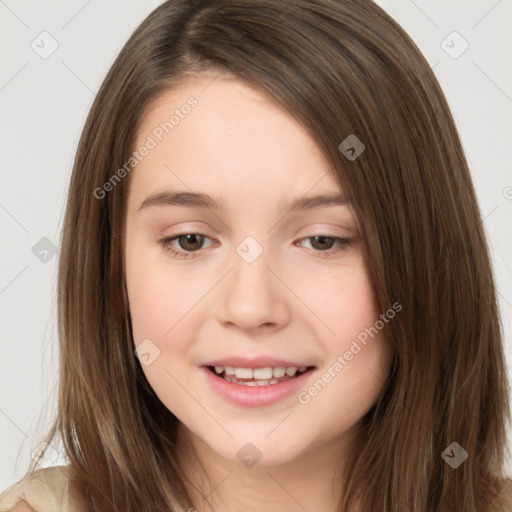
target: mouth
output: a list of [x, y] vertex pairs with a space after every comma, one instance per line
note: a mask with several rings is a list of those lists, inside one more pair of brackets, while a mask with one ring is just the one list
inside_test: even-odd
[[290, 367], [278, 366], [272, 367], [270, 366], [258, 368], [250, 368], [214, 365], [216, 366], [207, 366], [208, 370], [218, 378], [226, 381], [244, 386], [271, 386], [297, 378], [315, 368], [314, 366]]

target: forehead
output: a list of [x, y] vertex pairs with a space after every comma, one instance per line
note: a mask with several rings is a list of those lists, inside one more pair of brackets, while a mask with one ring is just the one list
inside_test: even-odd
[[170, 187], [212, 193], [218, 196], [232, 195], [235, 200], [242, 201], [264, 189], [268, 200], [281, 198], [284, 192], [295, 197], [304, 196], [311, 188], [316, 194], [341, 190], [327, 160], [306, 130], [291, 114], [287, 112], [265, 91], [234, 78], [216, 73], [204, 73], [188, 79], [156, 98], [145, 113], [137, 133], [134, 150], [147, 146], [151, 148], [131, 173], [130, 199], [137, 200], [155, 190]]

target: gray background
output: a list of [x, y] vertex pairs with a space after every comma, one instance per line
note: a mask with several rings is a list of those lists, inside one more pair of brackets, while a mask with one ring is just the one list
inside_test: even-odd
[[[33, 451], [41, 440], [41, 431], [54, 414], [58, 356], [55, 317], [57, 250], [68, 182], [75, 150], [86, 115], [101, 82], [121, 47], [135, 28], [162, 1], [108, 0], [39, 1], [0, 0], [1, 73], [0, 77], [1, 153], [0, 225], [1, 229], [0, 276], [1, 340], [0, 351], [0, 490], [20, 478]], [[505, 63], [512, 44], [512, 0], [379, 0], [379, 4], [401, 24], [421, 48], [438, 77], [453, 111], [470, 164], [493, 257], [504, 329], [508, 366], [512, 366], [512, 294], [511, 290], [512, 220], [512, 69]], [[64, 462], [56, 450], [43, 465]], [[53, 43], [59, 47], [47, 57]], [[466, 44], [470, 46], [460, 55]]]

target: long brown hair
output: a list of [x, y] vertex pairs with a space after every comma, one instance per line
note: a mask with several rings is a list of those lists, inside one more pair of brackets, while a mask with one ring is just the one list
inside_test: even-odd
[[[77, 484], [81, 487], [92, 510], [153, 511], [170, 509], [168, 498], [171, 494], [186, 509], [191, 505], [185, 476], [176, 458], [177, 418], [161, 403], [146, 380], [134, 352], [123, 265], [124, 223], [129, 176], [110, 184], [108, 192], [97, 193], [131, 157], [138, 127], [152, 100], [192, 74], [208, 69], [226, 72], [264, 89], [302, 124], [321, 149], [350, 199], [359, 223], [366, 260], [380, 310], [397, 301], [403, 306], [386, 333], [395, 354], [390, 372], [378, 401], [364, 418], [364, 437], [341, 484], [345, 491], [338, 510], [441, 512], [487, 512], [507, 509], [503, 497], [506, 424], [510, 421], [509, 394], [495, 291], [487, 246], [471, 178], [451, 113], [431, 68], [410, 38], [384, 11], [369, 0], [168, 0], [147, 17], [125, 45], [102, 84], [87, 119], [76, 154], [63, 228], [58, 281], [58, 312], [60, 343], [60, 383], [58, 416], [49, 438], [60, 433]], [[468, 453], [467, 460], [454, 470], [442, 456], [454, 441]], [[352, 161], [338, 147], [352, 133], [365, 145], [365, 151]]]

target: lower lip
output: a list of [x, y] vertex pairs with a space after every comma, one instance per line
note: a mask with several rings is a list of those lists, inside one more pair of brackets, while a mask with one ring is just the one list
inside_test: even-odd
[[200, 367], [205, 373], [207, 379], [213, 390], [223, 397], [239, 406], [250, 407], [261, 407], [274, 404], [290, 396], [299, 392], [314, 371], [314, 367], [299, 376], [281, 383], [258, 386], [248, 386], [230, 382], [225, 380], [221, 377], [216, 376], [208, 367]]

